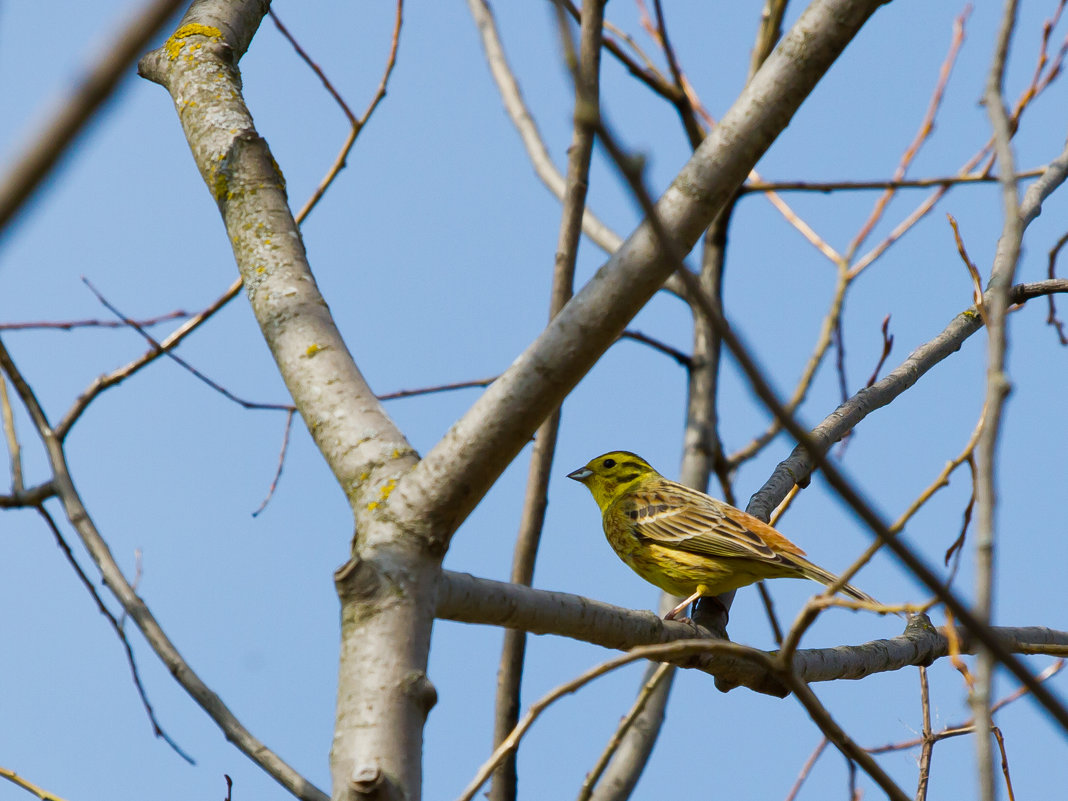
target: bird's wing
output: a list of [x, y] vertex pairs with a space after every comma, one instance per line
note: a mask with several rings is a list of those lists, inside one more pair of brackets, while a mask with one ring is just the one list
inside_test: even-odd
[[682, 485], [666, 481], [664, 485], [635, 490], [619, 501], [621, 510], [626, 516], [636, 535], [663, 546], [712, 557], [748, 558], [764, 561], [790, 561], [788, 555], [804, 556], [804, 552], [764, 522], [748, 514]]

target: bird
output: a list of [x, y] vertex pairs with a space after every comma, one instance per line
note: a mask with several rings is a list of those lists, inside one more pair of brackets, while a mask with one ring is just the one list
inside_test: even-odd
[[[715, 596], [769, 578], [806, 578], [831, 586], [839, 577], [806, 559], [804, 551], [765, 522], [720, 500], [662, 476], [641, 457], [629, 451], [611, 451], [595, 458], [567, 476], [585, 485], [599, 506], [606, 538], [619, 557], [642, 578], [672, 595], [687, 598], [663, 617], [669, 621], [700, 597]], [[847, 583], [839, 591], [857, 600], [877, 605], [875, 599]]]

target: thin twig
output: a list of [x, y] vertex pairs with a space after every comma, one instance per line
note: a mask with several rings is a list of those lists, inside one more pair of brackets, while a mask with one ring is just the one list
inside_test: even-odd
[[[969, 4], [954, 21], [950, 46], [941, 66], [929, 103], [917, 133], [902, 155], [892, 177], [892, 181], [902, 181], [909, 166], [933, 132], [935, 119], [940, 108], [950, 76], [964, 39], [964, 24], [972, 9]], [[890, 202], [896, 194], [896, 188], [888, 187], [876, 202], [868, 218], [862, 225], [845, 251], [847, 261], [851, 261], [883, 216]]]
[[390, 48], [383, 76], [363, 115], [357, 119], [341, 95], [335, 88], [322, 70], [303, 49], [282, 23], [272, 8], [269, 13], [276, 26], [302, 59], [316, 74], [329, 94], [333, 97], [350, 123], [350, 131], [331, 167], [309, 199], [295, 217], [297, 224], [302, 223], [318, 203], [340, 172], [346, 165], [347, 158], [359, 134], [366, 125], [374, 111], [385, 96], [389, 80], [392, 74], [396, 61], [403, 18], [403, 0], [397, 0], [394, 26]]
[[101, 393], [125, 380], [175, 347], [227, 304], [242, 288], [242, 278], [237, 278], [227, 290], [205, 309], [191, 318], [160, 342], [157, 347], [151, 348], [135, 360], [122, 367], [96, 379], [74, 402], [56, 428], [56, 435], [61, 442], [65, 439], [72, 427], [90, 405]]
[[471, 388], [482, 388], [492, 384], [498, 376], [486, 377], [488, 378], [464, 381], [413, 389], [400, 390], [376, 396], [380, 401], [386, 401], [419, 396], [427, 394], [452, 391]]
[[803, 784], [817, 761], [829, 743], [827, 738], [823, 737], [803, 765], [795, 782], [784, 801], [794, 801], [796, 798]]
[[647, 345], [660, 352], [670, 357], [680, 365], [688, 369], [692, 367], [693, 361], [691, 356], [661, 341], [635, 330], [628, 329], [620, 334], [620, 339], [629, 339]]
[[[646, 64], [645, 69], [632, 59], [610, 38], [606, 37], [604, 41], [605, 48], [633, 75], [652, 90], [673, 104], [677, 101], [677, 88], [653, 65], [652, 61], [640, 48], [629, 35], [606, 23], [605, 27], [614, 32], [623, 39]], [[580, 21], [581, 15], [577, 6], [570, 0], [561, 0], [560, 3], [575, 21]]]
[[984, 325], [988, 325], [983, 297], [982, 279], [976, 266], [968, 256], [956, 219], [950, 214], [946, 214], [947, 218], [953, 231], [955, 241], [959, 254], [967, 269], [973, 285], [973, 301], [979, 314], [983, 319]]
[[[999, 176], [987, 174], [954, 174], [956, 175], [915, 179], [855, 181], [747, 181], [739, 190], [741, 194], [772, 191], [779, 192], [799, 191], [804, 192], [829, 193], [844, 191], [861, 191], [943, 187], [947, 188], [958, 185], [995, 183], [1000, 180]], [[1040, 167], [1015, 174], [1016, 180], [1036, 177], [1044, 173], [1045, 167]]]
[[916, 801], [926, 801], [930, 772], [931, 761], [933, 756], [933, 748], [935, 740], [932, 734], [930, 704], [929, 685], [926, 666], [919, 666], [919, 672], [921, 695], [922, 729], [922, 745], [918, 768], [918, 777]]
[[154, 736], [162, 739], [183, 759], [191, 765], [196, 765], [195, 760], [178, 745], [174, 739], [167, 734], [158, 721], [142, 681], [133, 651], [122, 624], [105, 605], [94, 584], [84, 572], [51, 515], [42, 505], [36, 509], [51, 532], [57, 544], [77, 576], [96, 604], [99, 612], [104, 616], [121, 642], [131, 673], [134, 684], [153, 729]]
[[32, 794], [42, 801], [64, 801], [64, 799], [54, 793], [47, 791], [31, 782], [19, 776], [15, 771], [0, 766], [0, 777], [9, 781]]
[[161, 352], [202, 382], [229, 400], [249, 410], [261, 410], [290, 411], [296, 408], [290, 404], [277, 404], [249, 401], [239, 397], [201, 372], [186, 361], [169, 350], [164, 350], [164, 346], [150, 335], [146, 330], [135, 321], [126, 316], [104, 297], [87, 278], [83, 277], [83, 281], [90, 290], [105, 307], [138, 333], [154, 348]]
[[2, 424], [9, 454], [12, 490], [12, 496], [18, 497], [24, 491], [24, 479], [21, 461], [21, 447], [19, 442], [6, 382], [2, 373], [0, 373], [0, 420]]
[[[1062, 346], [1068, 346], [1068, 337], [1065, 333], [1065, 325], [1057, 316], [1054, 298], [1051, 294], [1048, 298], [1049, 306], [1049, 312], [1047, 318], [1047, 324], [1055, 328], [1058, 338]], [[1050, 280], [1055, 279], [1056, 262], [1060, 251], [1068, 242], [1068, 233], [1064, 233], [1049, 251], [1048, 260], [1048, 276]]]
[[[965, 721], [957, 724], [948, 724], [937, 732], [931, 732], [930, 737], [933, 742], [964, 735], [974, 733], [974, 719], [970, 718]], [[924, 744], [924, 737], [921, 733], [921, 737], [874, 747], [868, 748], [869, 753], [876, 755], [907, 750]], [[1047, 681], [1061, 671], [1068, 663], [1064, 658], [1060, 658], [1036, 675], [1036, 680], [1043, 682]], [[996, 712], [1006, 706], [1027, 695], [1028, 691], [1026, 687], [1021, 687], [1005, 696], [992, 706], [992, 712]]]
[[1007, 794], [1009, 801], [1015, 801], [1015, 797], [1011, 781], [1009, 770], [1007, 754], [1003, 735], [999, 727], [992, 726], [991, 730], [998, 744], [1001, 758], [1001, 766], [1005, 781]]
[[62, 443], [56, 431], [51, 428], [46, 415], [35, 395], [0, 340], [0, 367], [7, 375], [34, 423], [49, 459], [56, 493], [63, 504], [67, 518], [96, 564], [106, 585], [138, 627], [145, 639], [180, 685], [213, 720], [234, 745], [302, 801], [327, 801], [328, 797], [249, 732], [226, 706], [218, 695], [208, 688], [176, 649], [142, 599], [138, 596], [121, 570], [83, 503], [71, 477]]
[[258, 508], [252, 512], [252, 517], [257, 517], [266, 507], [272, 498], [277, 486], [283, 470], [289, 442], [293, 419], [296, 410], [292, 409], [287, 412], [282, 443], [280, 450], [276, 471], [270, 485], [266, 496]]
[[[91, 319], [81, 320], [23, 322], [17, 323], [0, 323], [0, 331], [35, 330], [56, 330], [69, 331], [79, 328], [108, 328], [112, 329], [127, 328], [127, 324], [123, 321]], [[190, 317], [190, 313], [182, 310], [177, 310], [144, 320], [138, 321], [141, 326], [147, 328], [177, 319], [186, 319]]]
[[594, 788], [597, 784], [613, 756], [617, 751], [624, 737], [642, 712], [650, 698], [663, 681], [670, 679], [674, 666], [667, 663], [661, 663], [656, 668], [651, 677], [644, 683], [633, 704], [609, 740], [594, 766], [585, 777], [576, 801], [588, 801]]

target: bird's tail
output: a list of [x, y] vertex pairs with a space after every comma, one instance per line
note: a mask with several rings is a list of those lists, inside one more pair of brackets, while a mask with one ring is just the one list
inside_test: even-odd
[[[839, 577], [834, 574], [803, 558], [792, 556], [791, 560], [796, 562], [800, 570], [805, 577], [819, 582], [828, 586], [838, 581]], [[877, 600], [850, 584], [846, 584], [839, 589], [840, 593], [859, 601], [877, 606], [883, 606]]]

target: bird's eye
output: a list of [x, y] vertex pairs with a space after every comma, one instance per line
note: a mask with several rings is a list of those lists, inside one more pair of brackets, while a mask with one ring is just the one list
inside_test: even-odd
[[602, 464], [604, 468], [609, 469], [615, 466], [616, 464], [615, 460], [609, 458], [604, 460]]

